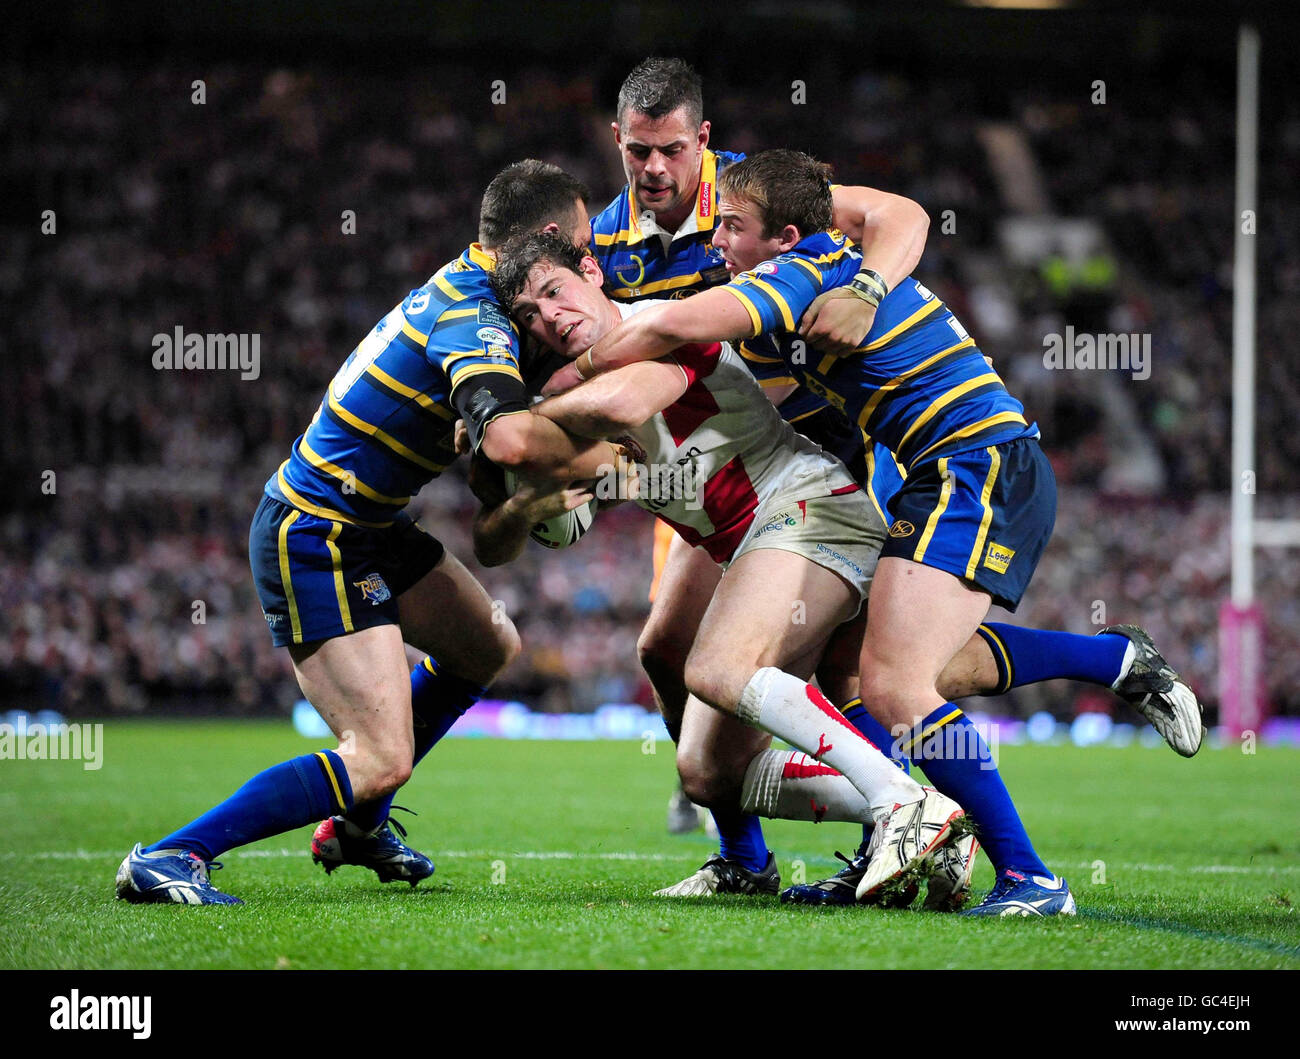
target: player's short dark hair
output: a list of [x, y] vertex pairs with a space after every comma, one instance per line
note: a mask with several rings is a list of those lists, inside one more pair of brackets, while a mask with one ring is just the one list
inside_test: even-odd
[[798, 151], [774, 149], [757, 153], [726, 167], [718, 178], [718, 197], [742, 199], [752, 203], [763, 223], [762, 238], [772, 238], [787, 225], [794, 225], [804, 237], [832, 228], [833, 201], [829, 183], [832, 171], [830, 166]]
[[580, 265], [584, 257], [590, 256], [587, 250], [576, 245], [566, 234], [555, 232], [534, 232], [514, 237], [498, 250], [496, 264], [491, 276], [491, 283], [500, 304], [509, 312], [527, 283], [530, 272], [539, 263], [546, 261], [580, 274]]
[[556, 223], [567, 229], [571, 227], [575, 200], [590, 201], [590, 191], [585, 184], [557, 166], [534, 159], [526, 159], [506, 167], [492, 179], [484, 193], [479, 219], [479, 241], [485, 247], [494, 248], [506, 242], [510, 237], [539, 229], [550, 223]]
[[617, 105], [618, 122], [623, 123], [630, 109], [656, 120], [680, 108], [685, 108], [687, 120], [696, 128], [703, 122], [702, 81], [700, 75], [685, 61], [675, 58], [649, 57], [640, 62], [627, 77], [620, 88]]

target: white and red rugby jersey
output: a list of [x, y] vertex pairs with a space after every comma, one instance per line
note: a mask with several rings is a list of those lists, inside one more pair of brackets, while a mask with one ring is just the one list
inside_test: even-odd
[[[703, 547], [717, 563], [729, 562], [760, 511], [775, 501], [778, 505], [855, 491], [859, 488], [841, 462], [795, 431], [771, 404], [734, 348], [726, 342], [682, 346], [671, 355], [686, 376], [688, 387], [678, 400], [629, 433], [644, 454], [639, 504], [667, 522], [691, 545]], [[659, 302], [652, 298], [617, 305], [624, 319]]]

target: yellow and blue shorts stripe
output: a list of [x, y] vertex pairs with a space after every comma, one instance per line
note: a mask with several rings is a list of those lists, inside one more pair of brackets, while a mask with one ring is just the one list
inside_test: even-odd
[[391, 525], [376, 530], [308, 514], [264, 494], [250, 529], [249, 554], [256, 590], [275, 646], [317, 642], [383, 624], [398, 624], [397, 598], [440, 562], [445, 551], [441, 543], [418, 527], [408, 515], [400, 512]]
[[1056, 487], [1051, 466], [1035, 438], [1023, 438], [1001, 444], [954, 453], [913, 468], [889, 503], [890, 523], [882, 556], [902, 558], [945, 571], [987, 590], [998, 605], [1015, 610], [1055, 527]]

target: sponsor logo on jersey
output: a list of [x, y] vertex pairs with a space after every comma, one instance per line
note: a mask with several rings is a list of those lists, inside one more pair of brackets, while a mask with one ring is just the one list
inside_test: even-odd
[[268, 613], [264, 611], [264, 617], [268, 625], [273, 628], [279, 625], [284, 620], [284, 615]]
[[910, 522], [903, 520], [898, 520], [891, 525], [888, 531], [888, 535], [892, 538], [904, 538], [912, 535], [915, 531], [915, 526]]
[[[625, 287], [636, 288], [642, 283], [645, 277], [645, 269], [643, 260], [638, 254], [631, 255], [629, 265], [623, 266], [614, 271], [615, 276]], [[623, 267], [631, 268], [632, 264], [636, 266], [637, 272], [629, 278], [623, 274]]]
[[506, 333], [498, 328], [485, 326], [478, 329], [476, 335], [484, 344], [489, 346], [500, 345], [508, 345], [510, 341], [510, 336]]
[[1015, 551], [991, 541], [988, 544], [983, 566], [990, 569], [999, 574], [1005, 574], [1014, 556]]
[[411, 300], [406, 312], [413, 315], [417, 315], [423, 312], [428, 306], [432, 296], [425, 290], [411, 298]]
[[700, 190], [698, 212], [700, 217], [707, 217], [711, 215], [713, 183], [701, 181]]
[[787, 510], [779, 513], [764, 524], [755, 534], [756, 538], [772, 532], [779, 531], [787, 527], [792, 527], [799, 524], [792, 512]]
[[760, 264], [753, 269], [754, 274], [765, 275], [775, 274], [778, 270], [778, 266], [775, 262], [768, 261]]
[[505, 332], [510, 332], [512, 328], [509, 320], [499, 306], [494, 303], [485, 300], [478, 303], [477, 324], [499, 329]]
[[360, 582], [353, 582], [354, 586], [361, 590], [363, 601], [369, 601], [373, 607], [391, 599], [391, 592], [381, 576], [373, 572]]
[[845, 555], [819, 542], [816, 547], [816, 552], [832, 559], [851, 571], [860, 578], [864, 578], [865, 574], [861, 567]]

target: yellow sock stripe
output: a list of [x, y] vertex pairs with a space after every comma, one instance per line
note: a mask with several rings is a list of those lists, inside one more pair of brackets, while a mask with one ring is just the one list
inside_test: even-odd
[[324, 752], [316, 752], [316, 756], [321, 763], [332, 788], [338, 813], [346, 812], [347, 808], [342, 795], [340, 786], [329, 759]]
[[940, 728], [962, 715], [962, 710], [955, 706], [952, 711], [928, 726], [901, 746], [902, 753], [910, 756], [914, 747]]
[[987, 641], [991, 641], [993, 648], [1002, 658], [1002, 669], [1005, 674], [1005, 683], [997, 689], [997, 694], [1004, 694], [1010, 690], [1013, 683], [1014, 673], [1010, 654], [1005, 644], [997, 633], [987, 624], [982, 624], [978, 627], [987, 637]]
[[938, 502], [928, 519], [925, 528], [913, 557], [913, 561], [921, 563], [937, 526], [939, 519], [946, 509], [952, 492], [952, 482], [947, 470], [948, 464], [948, 458], [941, 458], [938, 462], [938, 469], [943, 481]]
[[287, 546], [287, 536], [289, 528], [299, 517], [299, 511], [293, 511], [280, 524], [278, 535], [279, 567], [281, 579], [290, 613], [292, 638], [296, 642], [301, 642], [301, 624], [291, 580], [289, 556]]
[[339, 605], [340, 617], [346, 632], [350, 633], [354, 630], [347, 598], [342, 569], [341, 553], [335, 542], [341, 531], [343, 524], [335, 521], [325, 543], [331, 557], [336, 594]]
[[862, 705], [862, 701], [860, 697], [855, 697], [838, 708], [842, 714], [847, 714], [848, 711]]
[[432, 656], [426, 656], [419, 665], [423, 666], [431, 675], [437, 675], [437, 670], [433, 661]]
[[979, 556], [984, 547], [992, 516], [991, 495], [1001, 462], [1000, 454], [995, 447], [987, 447], [986, 451], [991, 455], [991, 465], [981, 492], [980, 500], [983, 510], [980, 526], [965, 572], [965, 577], [970, 580], [974, 577]]

